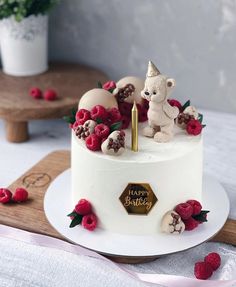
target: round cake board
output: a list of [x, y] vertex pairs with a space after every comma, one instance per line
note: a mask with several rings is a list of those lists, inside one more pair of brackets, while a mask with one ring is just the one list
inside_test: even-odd
[[49, 187], [45, 195], [44, 202], [44, 208], [46, 216], [51, 225], [63, 236], [69, 241], [104, 255], [117, 262], [128, 263], [142, 263], [153, 260], [161, 256], [186, 250], [196, 246], [210, 239], [220, 231], [227, 219], [230, 206], [228, 197], [223, 187], [213, 178], [207, 175], [203, 176], [203, 195], [202, 204], [204, 209], [210, 210], [207, 223], [201, 224], [194, 231], [186, 231], [180, 235], [174, 235], [162, 233], [154, 235], [128, 235], [115, 233], [104, 230], [98, 227], [92, 232], [85, 229], [80, 225], [73, 228], [69, 228], [70, 222], [70, 218], [66, 216], [72, 211], [74, 207], [72, 201], [71, 188], [70, 184], [71, 180], [71, 171], [68, 169], [56, 178]]

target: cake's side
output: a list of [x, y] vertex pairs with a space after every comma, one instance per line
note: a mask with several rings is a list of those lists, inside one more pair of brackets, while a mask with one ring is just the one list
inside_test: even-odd
[[[155, 234], [160, 231], [161, 219], [165, 213], [179, 203], [191, 199], [196, 199], [201, 201], [202, 185], [202, 140], [201, 136], [197, 137], [194, 141], [182, 140], [181, 135], [177, 135], [173, 141], [172, 146], [177, 146], [181, 143], [182, 151], [178, 157], [168, 154], [168, 143], [163, 150], [157, 143], [152, 142], [151, 153], [155, 153], [156, 159], [148, 160], [143, 160], [142, 150], [136, 154], [135, 160], [124, 155], [124, 160], [115, 158], [110, 156], [101, 156], [101, 152], [92, 152], [87, 149], [82, 141], [79, 141], [72, 130], [71, 168], [72, 172], [72, 190], [73, 202], [76, 204], [80, 198], [85, 198], [90, 201], [98, 218], [99, 222], [98, 226], [112, 232], [141, 235], [148, 234]], [[147, 215], [140, 215], [128, 214], [126, 210], [119, 199], [122, 193], [129, 183], [149, 183], [158, 200]], [[141, 137], [141, 141], [146, 139]]]

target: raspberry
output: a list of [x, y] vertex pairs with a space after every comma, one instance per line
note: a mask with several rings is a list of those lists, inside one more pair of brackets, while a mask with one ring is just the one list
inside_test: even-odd
[[85, 143], [86, 141], [86, 145], [88, 149], [93, 151], [97, 151], [101, 149], [101, 141], [99, 137], [95, 134], [92, 134], [87, 137]]
[[182, 112], [182, 105], [178, 100], [174, 99], [169, 99], [167, 100], [170, 105], [178, 108], [180, 112], [181, 110]]
[[191, 205], [193, 208], [193, 214], [191, 215], [196, 215], [200, 213], [202, 209], [202, 205], [196, 200], [188, 200], [187, 203]]
[[196, 228], [197, 226], [198, 228], [199, 223], [198, 221], [191, 217], [185, 220], [183, 220], [183, 221], [185, 225], [185, 229], [186, 231], [190, 231]]
[[214, 270], [218, 269], [221, 264], [221, 258], [219, 254], [215, 252], [211, 253], [210, 253], [204, 258], [204, 262], [210, 264], [213, 270]]
[[22, 188], [17, 188], [12, 198], [14, 200], [12, 201], [19, 202], [25, 202], [28, 198], [28, 193], [26, 189]]
[[0, 188], [0, 203], [4, 203], [3, 204], [7, 203], [11, 201], [12, 195], [11, 191], [5, 188]]
[[76, 214], [77, 213], [81, 215], [86, 215], [90, 213], [91, 213], [92, 209], [92, 207], [89, 201], [85, 199], [80, 199], [76, 206], [75, 207]]
[[149, 101], [148, 101], [145, 99], [143, 99], [143, 106], [147, 111], [149, 108]]
[[76, 116], [76, 122], [78, 122], [78, 125], [83, 125], [87, 120], [91, 119], [91, 116], [89, 111], [85, 109], [81, 109], [77, 111]]
[[191, 119], [193, 120], [191, 120], [187, 123], [186, 130], [188, 134], [193, 135], [195, 136], [200, 134], [202, 130], [202, 126], [200, 122], [198, 121], [200, 120]]
[[82, 222], [82, 226], [86, 229], [90, 230], [88, 231], [92, 231], [96, 228], [97, 224], [97, 219], [96, 215], [91, 213], [92, 214], [90, 214], [83, 216]]
[[192, 216], [193, 212], [193, 208], [190, 204], [186, 203], [181, 203], [179, 204], [175, 207], [175, 211], [180, 215], [183, 220], [189, 219]]
[[76, 127], [77, 129], [79, 125], [80, 125], [76, 120], [72, 125], [72, 129], [75, 130], [76, 130]]
[[32, 88], [31, 88], [29, 93], [31, 97], [33, 97], [35, 99], [41, 99], [42, 97], [42, 92], [39, 88], [35, 87], [34, 87]]
[[138, 120], [139, 122], [143, 122], [147, 121], [148, 117], [147, 119], [147, 109], [145, 107], [138, 104], [137, 106], [138, 110]]
[[92, 108], [91, 113], [91, 118], [96, 121], [99, 121], [97, 120], [104, 122], [106, 119], [108, 115], [107, 111], [106, 110], [103, 106], [99, 105], [96, 105], [96, 106]]
[[101, 139], [107, 138], [110, 132], [110, 130], [108, 126], [104, 124], [98, 124], [95, 128], [94, 133], [95, 131], [95, 135], [96, 135]]
[[127, 129], [129, 126], [130, 122], [130, 118], [124, 115], [123, 115], [121, 119], [122, 121], [122, 127], [120, 128], [124, 129]]
[[198, 279], [206, 280], [206, 279], [210, 278], [213, 272], [211, 265], [205, 262], [197, 262], [196, 264], [195, 262], [194, 273], [195, 277]]
[[56, 100], [57, 96], [57, 95], [56, 91], [52, 90], [53, 89], [49, 89], [45, 91], [44, 94], [44, 99], [48, 101], [52, 101]]
[[121, 120], [121, 116], [120, 111], [116, 108], [112, 108], [108, 110], [108, 114], [109, 122], [112, 124], [117, 122]]
[[121, 103], [119, 103], [119, 110], [122, 116], [123, 115], [124, 115], [130, 118], [131, 116], [132, 105], [131, 103], [123, 102]]

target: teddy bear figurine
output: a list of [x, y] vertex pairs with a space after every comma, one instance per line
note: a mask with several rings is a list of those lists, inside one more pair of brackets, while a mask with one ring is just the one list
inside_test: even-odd
[[171, 91], [172, 91], [175, 86], [175, 80], [166, 76], [162, 75], [155, 65], [150, 61], [149, 61], [147, 74], [146, 77], [144, 89], [141, 92], [141, 97], [149, 101], [148, 120], [148, 126], [144, 128], [143, 132], [144, 136], [149, 137], [153, 137], [156, 142], [164, 143], [169, 141], [172, 139], [173, 135], [174, 119], [179, 115], [179, 109], [170, 105], [167, 100]]

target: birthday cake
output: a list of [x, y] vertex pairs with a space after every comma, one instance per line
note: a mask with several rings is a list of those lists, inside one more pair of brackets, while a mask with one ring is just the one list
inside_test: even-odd
[[125, 77], [116, 83], [111, 81], [85, 93], [80, 100], [78, 109], [70, 119], [72, 131], [71, 164], [72, 188], [72, 200], [75, 208], [69, 215], [71, 219], [71, 227], [81, 224], [89, 230], [93, 230], [97, 227], [111, 232], [136, 235], [154, 235], [163, 231], [172, 234], [179, 234], [186, 230], [192, 230], [201, 222], [206, 221], [207, 211], [203, 211], [201, 206], [202, 188], [202, 147], [203, 143], [201, 134], [203, 126], [202, 121], [203, 116], [188, 101], [182, 105], [179, 101], [167, 99], [175, 86], [175, 80], [161, 74], [153, 63], [149, 62], [147, 75], [145, 81], [135, 77]]

